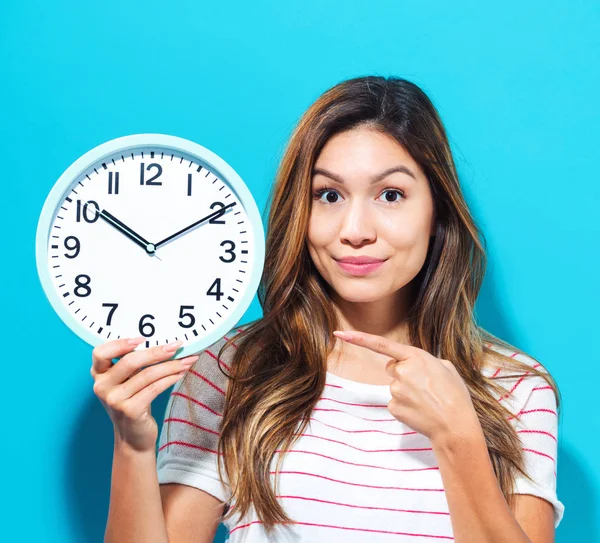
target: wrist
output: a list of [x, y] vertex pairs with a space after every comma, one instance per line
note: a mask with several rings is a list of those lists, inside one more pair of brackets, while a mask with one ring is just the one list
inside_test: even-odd
[[463, 418], [459, 421], [454, 422], [450, 427], [440, 431], [430, 438], [431, 443], [434, 451], [449, 451], [461, 446], [466, 445], [471, 446], [481, 444], [486, 445], [485, 436], [475, 412], [473, 411], [472, 415]]
[[114, 453], [126, 457], [133, 458], [156, 457], [156, 452], [155, 447], [148, 449], [139, 449], [134, 447], [128, 442], [124, 439], [115, 431], [114, 438]]

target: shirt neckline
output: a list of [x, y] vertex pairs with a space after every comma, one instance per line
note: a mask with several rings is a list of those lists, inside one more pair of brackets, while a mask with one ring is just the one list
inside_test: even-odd
[[387, 396], [391, 395], [390, 385], [379, 385], [360, 382], [347, 379], [339, 376], [326, 370], [327, 380], [329, 383], [338, 385], [345, 389], [352, 390], [358, 392], [370, 392]]

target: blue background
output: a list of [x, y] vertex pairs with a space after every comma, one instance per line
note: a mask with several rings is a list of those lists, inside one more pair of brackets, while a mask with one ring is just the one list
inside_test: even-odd
[[[112, 138], [135, 133], [160, 132], [194, 140], [224, 158], [244, 178], [263, 212], [276, 167], [293, 126], [308, 106], [325, 90], [345, 78], [370, 74], [403, 76], [422, 86], [437, 106], [449, 132], [466, 196], [488, 240], [490, 266], [477, 308], [483, 326], [538, 358], [553, 373], [562, 391], [564, 407], [559, 439], [558, 492], [567, 509], [556, 540], [600, 542], [600, 475], [597, 465], [600, 423], [596, 412], [598, 351], [597, 344], [599, 195], [596, 152], [600, 122], [598, 65], [600, 5], [597, 1], [506, 0], [500, 5], [475, 1], [356, 1], [142, 2], [107, 0], [99, 2], [4, 0], [0, 5], [0, 109], [2, 154], [2, 223], [4, 264], [1, 269], [4, 386], [2, 394], [3, 429], [2, 458], [4, 528], [16, 541], [102, 542], [108, 507], [112, 446], [111, 422], [92, 391], [91, 350], [58, 319], [42, 292], [35, 267], [35, 230], [44, 200], [57, 178], [79, 155]], [[153, 413], [160, 420], [166, 403], [166, 393], [156, 400]], [[261, 315], [255, 299], [243, 322]]]

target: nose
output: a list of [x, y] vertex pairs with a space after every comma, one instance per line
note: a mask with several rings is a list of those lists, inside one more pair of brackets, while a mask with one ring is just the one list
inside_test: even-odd
[[362, 205], [361, 201], [357, 200], [346, 206], [341, 219], [340, 232], [340, 240], [354, 245], [361, 245], [365, 243], [371, 242], [376, 239], [376, 232], [370, 211], [367, 206]]

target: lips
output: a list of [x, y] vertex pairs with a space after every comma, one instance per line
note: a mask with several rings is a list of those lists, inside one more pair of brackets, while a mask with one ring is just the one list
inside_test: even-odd
[[384, 260], [361, 257], [356, 257], [352, 259], [346, 258], [336, 261], [339, 267], [347, 273], [354, 276], [365, 276], [379, 269], [385, 261]]
[[384, 260], [371, 257], [362, 256], [364, 257], [358, 257], [345, 257], [338, 259], [336, 259], [338, 262], [357, 265], [374, 264], [384, 262]]

